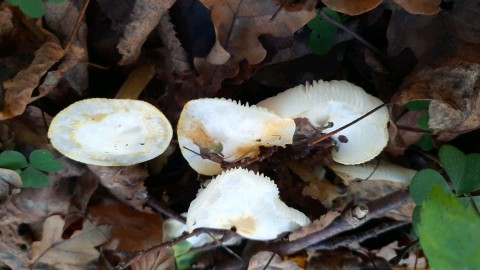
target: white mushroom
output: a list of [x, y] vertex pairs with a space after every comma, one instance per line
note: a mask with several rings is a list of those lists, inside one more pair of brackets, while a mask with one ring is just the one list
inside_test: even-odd
[[259, 240], [269, 240], [274, 239], [281, 233], [295, 230], [310, 223], [309, 219], [301, 212], [288, 206], [280, 200], [278, 189], [273, 181], [263, 175], [244, 169], [233, 169], [224, 172], [212, 180], [205, 189], [201, 189], [196, 198], [190, 205], [187, 215], [187, 228], [190, 232], [197, 228], [204, 227], [208, 228], [227, 229], [235, 228], [237, 233], [247, 238]]
[[[346, 81], [319, 81], [312, 84], [301, 85], [278, 94], [259, 103], [256, 105], [268, 109], [281, 117], [289, 117], [293, 118], [302, 117], [308, 118], [312, 125], [318, 128], [325, 127], [329, 122], [333, 123], [333, 127], [324, 129], [325, 134], [349, 123], [382, 104], [381, 100], [368, 94], [361, 88]], [[332, 137], [337, 143], [337, 149], [332, 150], [332, 156], [334, 160], [340, 163], [349, 165], [362, 163], [372, 159], [380, 153], [386, 145], [388, 140], [387, 124], [389, 120], [388, 109], [382, 108], [376, 112]]]
[[193, 169], [203, 175], [215, 175], [222, 171], [220, 164], [207, 159], [203, 159], [199, 154], [205, 152], [220, 154], [225, 161], [232, 162], [245, 158], [252, 158], [260, 155], [260, 146], [268, 147], [275, 146], [284, 146], [292, 143], [293, 135], [295, 131], [295, 122], [289, 118], [281, 118], [265, 109], [254, 106], [242, 105], [230, 100], [220, 99], [197, 99], [189, 102], [185, 105], [179, 119], [177, 130], [179, 145], [183, 155]]
[[168, 146], [173, 134], [171, 125], [162, 113], [154, 106], [146, 102], [137, 100], [92, 98], [76, 102], [63, 110], [55, 116], [49, 128], [48, 135], [53, 146], [64, 155], [74, 160], [88, 164], [106, 166], [126, 166], [149, 160], [161, 154]]
[[409, 183], [417, 171], [412, 169], [407, 168], [397, 165], [389, 163], [385, 161], [372, 161], [360, 165], [350, 166], [343, 165], [339, 164], [332, 164], [328, 166], [335, 172], [335, 174], [347, 183], [351, 181], [356, 179], [367, 180], [384, 180], [402, 183]]
[[12, 170], [3, 168], [0, 168], [0, 204], [4, 203], [8, 198], [11, 194], [15, 194], [20, 192], [20, 188], [21, 188], [23, 184], [20, 175], [16, 172]]

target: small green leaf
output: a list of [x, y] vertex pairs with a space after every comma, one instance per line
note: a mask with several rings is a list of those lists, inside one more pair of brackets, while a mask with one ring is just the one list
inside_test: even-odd
[[0, 154], [0, 166], [1, 168], [5, 168], [13, 170], [17, 170], [28, 166], [28, 162], [23, 154], [17, 151], [6, 150]]
[[462, 185], [462, 181], [465, 173], [466, 157], [464, 153], [455, 147], [450, 145], [445, 145], [440, 148], [439, 153], [439, 158], [440, 162], [444, 168], [449, 177], [453, 184], [458, 195], [459, 194], [460, 186]]
[[428, 152], [434, 149], [433, 140], [431, 136], [424, 134], [420, 137], [420, 139], [416, 144], [419, 148], [426, 152]]
[[23, 187], [40, 188], [48, 186], [50, 184], [50, 180], [47, 175], [34, 168], [30, 167], [29, 167], [20, 173], [23, 183]]
[[[320, 55], [328, 53], [330, 51], [334, 44], [337, 33], [337, 27], [328, 22], [327, 22], [322, 19], [317, 15], [314, 19], [310, 21], [307, 25], [312, 31], [310, 35], [309, 45], [313, 52]], [[341, 20], [340, 16], [334, 11], [328, 8], [324, 8], [323, 10], [327, 15], [336, 20], [339, 21]]]
[[427, 199], [423, 202], [421, 213], [421, 221], [417, 227], [417, 231], [419, 236], [421, 246], [427, 257], [429, 262], [433, 269], [477, 269], [480, 264], [480, 234], [477, 232], [480, 227], [480, 219], [478, 215], [471, 207], [467, 208], [463, 206], [457, 198], [443, 191], [442, 188], [435, 186]]
[[428, 110], [430, 102], [429, 100], [413, 100], [404, 105], [407, 109], [411, 111], [415, 111]]
[[436, 171], [432, 169], [425, 169], [420, 171], [412, 178], [410, 186], [410, 193], [412, 198], [416, 205], [422, 205], [422, 202], [427, 198], [431, 191], [433, 186], [437, 185], [447, 192], [452, 193], [448, 185], [442, 175], [441, 175]]
[[21, 0], [6, 0], [7, 3], [14, 6], [19, 6]]
[[32, 151], [29, 157], [30, 165], [36, 169], [48, 172], [57, 172], [63, 170], [63, 166], [62, 163], [56, 160], [55, 159], [52, 153], [47, 150], [36, 150]]
[[182, 241], [173, 247], [176, 264], [176, 269], [179, 270], [186, 270], [191, 268], [191, 266], [197, 259], [200, 254], [201, 253], [197, 252], [188, 253], [192, 246], [190, 242], [186, 241]]
[[422, 207], [421, 205], [417, 205], [414, 209], [412, 215], [412, 224], [414, 232], [417, 234], [417, 229], [418, 223], [419, 225], [421, 221], [420, 219], [421, 207]]
[[28, 16], [32, 18], [38, 18], [42, 17], [45, 13], [45, 9], [44, 4], [42, 0], [19, 0], [19, 7], [22, 12]]
[[185, 240], [185, 241], [180, 242], [174, 245], [173, 250], [176, 257], [186, 253], [191, 249], [192, 245], [191, 243]]
[[480, 187], [480, 154], [476, 153], [466, 155], [465, 160], [465, 173], [461, 181], [457, 190], [457, 194], [462, 194], [477, 191]]
[[418, 127], [426, 131], [430, 131], [429, 124], [428, 125], [429, 119], [429, 113], [427, 112], [419, 118], [417, 122]]

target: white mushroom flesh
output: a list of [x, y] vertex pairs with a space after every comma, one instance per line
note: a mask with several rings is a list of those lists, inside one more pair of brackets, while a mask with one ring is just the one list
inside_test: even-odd
[[228, 229], [235, 228], [237, 233], [247, 238], [259, 240], [269, 240], [274, 239], [281, 233], [295, 230], [310, 223], [309, 219], [301, 212], [288, 206], [280, 200], [278, 189], [273, 181], [263, 175], [244, 169], [233, 169], [224, 172], [212, 180], [205, 189], [201, 189], [196, 198], [190, 205], [187, 215], [187, 229], [191, 232], [196, 228], [207, 227], [205, 228]]
[[172, 137], [173, 132], [170, 124], [163, 114], [155, 107], [147, 102], [137, 100], [93, 98], [76, 102], [57, 114], [51, 123], [48, 134], [52, 144], [59, 152], [74, 160], [88, 164], [106, 166], [123, 166], [135, 164], [151, 159], [161, 154], [169, 144]]
[[295, 122], [289, 118], [281, 118], [265, 109], [254, 106], [242, 105], [230, 100], [220, 99], [197, 99], [187, 103], [182, 111], [177, 128], [178, 139], [182, 154], [194, 170], [201, 174], [208, 175], [219, 174], [222, 170], [220, 164], [207, 159], [202, 158], [199, 154], [203, 152], [222, 154], [224, 161], [232, 162], [247, 158], [254, 158], [260, 154], [260, 146], [268, 147], [275, 146], [284, 146], [292, 143], [293, 135], [295, 131]]
[[[361, 88], [346, 81], [319, 81], [312, 84], [301, 85], [278, 94], [259, 103], [256, 105], [268, 109], [281, 117], [289, 117], [293, 118], [302, 117], [308, 118], [312, 125], [319, 129], [325, 127], [330, 121], [334, 126], [326, 129], [322, 132], [327, 133], [343, 126], [353, 121], [382, 104], [381, 100], [368, 94]], [[335, 161], [344, 164], [359, 164], [372, 159], [380, 153], [388, 142], [388, 134], [387, 125], [389, 117], [387, 108], [382, 108], [371, 115], [331, 137], [338, 143], [336, 149], [332, 150], [332, 156]], [[348, 142], [341, 142], [340, 136], [344, 136]]]
[[412, 169], [407, 168], [397, 165], [389, 163], [385, 161], [372, 161], [359, 165], [349, 166], [338, 164], [332, 164], [328, 166], [335, 172], [335, 174], [347, 183], [353, 180], [359, 179], [362, 180], [384, 180], [402, 183], [409, 183], [417, 171]]

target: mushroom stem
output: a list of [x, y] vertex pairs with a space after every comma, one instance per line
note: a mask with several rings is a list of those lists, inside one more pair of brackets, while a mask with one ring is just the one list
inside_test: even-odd
[[117, 93], [115, 97], [117, 99], [132, 99], [137, 100], [141, 93], [151, 80], [155, 74], [155, 68], [153, 64], [149, 63], [145, 63], [135, 67], [126, 80], [120, 89]]
[[345, 125], [333, 131], [316, 138], [313, 139], [308, 142], [308, 146], [311, 146], [316, 144], [326, 139], [351, 126], [370, 115], [385, 106], [391, 104], [389, 103], [385, 103], [380, 105], [368, 112], [364, 115]]

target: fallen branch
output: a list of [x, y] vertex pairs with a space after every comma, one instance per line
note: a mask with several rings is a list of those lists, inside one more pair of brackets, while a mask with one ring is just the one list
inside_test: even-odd
[[390, 210], [398, 207], [406, 203], [411, 198], [407, 189], [402, 189], [379, 199], [370, 202], [365, 205], [365, 209], [368, 213], [363, 218], [355, 215], [358, 209], [358, 206], [346, 209], [344, 212], [325, 228], [323, 230], [315, 232], [309, 235], [293, 241], [282, 241], [273, 246], [273, 251], [283, 256], [293, 254], [309, 247], [317, 244], [339, 234], [356, 228], [368, 221], [376, 218], [383, 217], [386, 212]]

